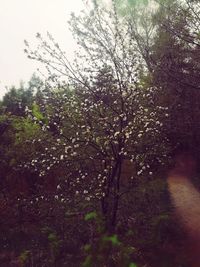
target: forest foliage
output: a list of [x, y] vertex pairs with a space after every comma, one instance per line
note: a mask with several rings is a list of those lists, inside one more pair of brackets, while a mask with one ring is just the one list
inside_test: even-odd
[[43, 80], [35, 75], [31, 79], [27, 85], [21, 84], [19, 88], [11, 87], [0, 103], [0, 209], [1, 215], [0, 260], [1, 266], [34, 266], [111, 267], [161, 267], [188, 266], [180, 249], [183, 243], [181, 230], [172, 219], [172, 211], [165, 182], [166, 172], [172, 164], [173, 152], [180, 147], [190, 148], [195, 155], [199, 155], [200, 115], [199, 99], [200, 37], [199, 27], [200, 21], [200, 6], [198, 1], [161, 0], [151, 1], [111, 1], [108, 6], [104, 1], [92, 1], [80, 15], [72, 14], [69, 25], [79, 48], [73, 62], [69, 61], [66, 54], [49, 33], [46, 38], [37, 33], [38, 46], [35, 50], [26, 40], [25, 52], [29, 58], [43, 63], [47, 70], [47, 78]]

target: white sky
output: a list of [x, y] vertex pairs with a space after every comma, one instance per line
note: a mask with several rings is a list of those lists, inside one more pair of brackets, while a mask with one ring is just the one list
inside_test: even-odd
[[69, 15], [72, 11], [79, 12], [83, 7], [82, 0], [5, 0], [0, 0], [0, 38], [1, 36], [0, 45], [0, 99], [6, 92], [5, 86], [19, 85], [20, 80], [27, 82], [35, 70], [36, 71], [38, 67], [38, 63], [27, 58], [24, 52], [24, 38], [29, 42], [30, 46], [36, 44], [36, 40], [35, 36], [37, 32], [44, 34], [48, 31], [53, 35], [60, 45], [68, 54], [70, 56], [72, 53], [74, 45], [70, 30], [69, 32], [67, 22], [69, 19]]

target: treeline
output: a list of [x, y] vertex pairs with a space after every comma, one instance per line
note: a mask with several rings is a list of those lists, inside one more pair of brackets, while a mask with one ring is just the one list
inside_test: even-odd
[[26, 86], [21, 84], [20, 88], [11, 87], [0, 103], [0, 175], [1, 197], [0, 206], [1, 217], [0, 260], [1, 266], [72, 266], [77, 267], [104, 266], [109, 267], [160, 266], [188, 266], [186, 260], [181, 252], [184, 241], [182, 230], [175, 223], [171, 215], [172, 209], [168, 195], [165, 180], [166, 173], [173, 162], [173, 154], [177, 149], [190, 150], [198, 160], [199, 151], [200, 111], [199, 72], [200, 38], [199, 25], [200, 7], [198, 1], [163, 1], [114, 1], [108, 6], [95, 0], [80, 16], [71, 15], [70, 26], [80, 48], [73, 62], [69, 62], [66, 55], [49, 33], [47, 40], [37, 33], [38, 47], [34, 52], [27, 41], [25, 50], [29, 58], [43, 62], [47, 68], [48, 78], [44, 81], [34, 75]]

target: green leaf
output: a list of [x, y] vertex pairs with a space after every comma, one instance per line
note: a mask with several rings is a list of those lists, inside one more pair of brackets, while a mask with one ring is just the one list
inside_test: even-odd
[[83, 264], [81, 265], [84, 267], [92, 267], [92, 256], [90, 255], [88, 255], [85, 260]]
[[112, 235], [114, 236], [106, 236], [102, 239], [105, 241], [109, 241], [113, 244], [111, 245], [115, 245], [116, 246], [121, 244], [122, 243], [118, 240], [118, 236], [116, 235]]
[[43, 115], [40, 110], [39, 105], [38, 105], [35, 103], [33, 103], [32, 108], [32, 112], [33, 116], [37, 118], [37, 119], [46, 123], [47, 123], [47, 120]]
[[91, 245], [90, 244], [86, 244], [84, 247], [84, 249], [87, 253], [91, 248]]
[[56, 242], [57, 241], [57, 237], [55, 233], [50, 233], [48, 236], [48, 240], [51, 242]]
[[95, 219], [97, 217], [97, 213], [95, 211], [93, 212], [87, 213], [85, 216], [85, 221], [92, 220], [90, 219]]
[[129, 266], [130, 267], [136, 267], [138, 266], [134, 263], [130, 263]]
[[28, 259], [30, 255], [30, 251], [29, 250], [25, 250], [20, 254], [19, 258], [20, 262], [24, 265]]

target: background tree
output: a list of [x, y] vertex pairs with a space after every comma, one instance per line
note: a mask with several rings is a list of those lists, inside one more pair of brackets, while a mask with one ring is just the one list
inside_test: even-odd
[[154, 85], [155, 84], [162, 87], [165, 93], [164, 101], [167, 102], [169, 107], [171, 103], [170, 119], [169, 122], [168, 135], [172, 143], [183, 143], [192, 147], [194, 151], [198, 154], [199, 148], [199, 122], [198, 118], [199, 110], [199, 92], [198, 88], [199, 72], [199, 39], [196, 30], [199, 21], [197, 17], [199, 10], [198, 4], [194, 1], [188, 1], [180, 3], [179, 1], [169, 1], [167, 2], [161, 2], [160, 6], [154, 18], [155, 23], [158, 25], [157, 31], [152, 48], [152, 65], [154, 70], [152, 76]]
[[4, 108], [4, 112], [9, 113], [16, 116], [25, 116], [26, 114], [26, 109], [31, 106], [34, 100], [34, 97], [37, 91], [41, 86], [42, 88], [42, 80], [34, 74], [31, 78], [27, 85], [27, 87], [22, 81], [19, 88], [14, 87], [14, 86], [8, 89], [8, 91], [4, 96], [1, 103], [2, 107], [3, 110]]

